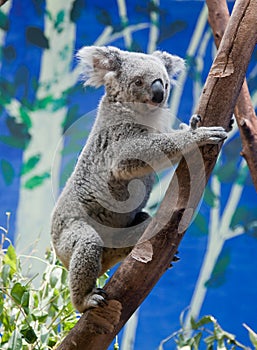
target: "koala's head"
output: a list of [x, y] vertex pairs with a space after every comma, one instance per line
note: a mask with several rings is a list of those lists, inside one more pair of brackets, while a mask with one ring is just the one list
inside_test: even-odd
[[174, 77], [182, 71], [184, 67], [184, 61], [179, 57], [166, 52], [156, 51], [152, 54], [146, 54], [123, 51], [113, 47], [103, 47], [91, 46], [80, 49], [77, 55], [82, 66], [82, 74], [86, 85], [97, 87], [105, 85], [107, 98], [111, 102], [121, 102], [145, 103], [155, 106], [165, 106], [169, 95], [170, 88], [174, 81]]

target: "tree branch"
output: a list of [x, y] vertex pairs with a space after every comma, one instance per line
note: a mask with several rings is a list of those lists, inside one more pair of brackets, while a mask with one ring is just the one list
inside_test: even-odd
[[[139, 243], [114, 274], [105, 288], [109, 298], [119, 301], [122, 306], [120, 318], [113, 330], [106, 334], [97, 334], [99, 326], [99, 311], [104, 319], [109, 306], [84, 313], [77, 324], [63, 341], [57, 350], [85, 350], [89, 349], [100, 350], [106, 349], [115, 336], [146, 297], [168, 267], [174, 256], [202, 195], [204, 186], [215, 164], [219, 151], [219, 146], [205, 146], [202, 150], [203, 167], [199, 167], [199, 159], [195, 152], [186, 159], [182, 159], [170, 184], [163, 201], [155, 217], [149, 225]], [[202, 93], [197, 111], [202, 117], [204, 126], [216, 125], [221, 125], [227, 128], [229, 124], [244, 78], [249, 61], [257, 39], [257, 0], [237, 0], [235, 7]], [[138, 256], [144, 249], [148, 251], [152, 249], [153, 255], [151, 262], [144, 263], [137, 260]], [[93, 319], [96, 312], [98, 313], [95, 319], [95, 330], [87, 327], [89, 318]]]
[[0, 0], [0, 7], [5, 4], [8, 0]]
[[[254, 109], [252, 105], [247, 83], [245, 78], [234, 112], [240, 133], [243, 146], [241, 154], [245, 158], [249, 168], [255, 189], [257, 190], [257, 120]], [[209, 15], [208, 20], [213, 32], [215, 43], [218, 48], [230, 17], [226, 0], [205, 0], [208, 7]]]

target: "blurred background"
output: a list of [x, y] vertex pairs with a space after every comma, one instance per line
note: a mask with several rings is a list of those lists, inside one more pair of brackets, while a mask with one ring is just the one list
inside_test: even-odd
[[[93, 123], [98, 102], [104, 89], [84, 88], [78, 78], [75, 56], [77, 50], [85, 45], [111, 45], [128, 50], [150, 53], [157, 49], [170, 52], [186, 59], [188, 69], [179, 77], [177, 86], [172, 91], [169, 107], [173, 115], [186, 123], [195, 109], [204, 83], [216, 51], [207, 18], [208, 14], [204, 1], [134, 0], [87, 1], [83, 0], [9, 0], [0, 10], [0, 202], [0, 226], [6, 227], [8, 220], [10, 238], [20, 253], [44, 257], [45, 250], [50, 247], [50, 216], [56, 199], [72, 170]], [[213, 314], [224, 328], [237, 335], [239, 341], [249, 344], [247, 331], [241, 326], [245, 322], [256, 331], [257, 327], [257, 278], [257, 261], [256, 257], [257, 241], [257, 197], [246, 165], [240, 154], [241, 142], [235, 125], [226, 142], [207, 187], [197, 216], [187, 232], [179, 250], [180, 261], [171, 269], [167, 271], [121, 334], [121, 349], [126, 350], [128, 342], [133, 345], [130, 349], [156, 349], [161, 341], [180, 327], [179, 321], [180, 313], [187, 308], [185, 323], [192, 315]], [[255, 50], [248, 71], [247, 78], [255, 110], [257, 105], [257, 50]], [[154, 213], [160, 199], [158, 190], [148, 205], [149, 212]], [[164, 189], [170, 176], [168, 171], [159, 178]], [[175, 343], [171, 341], [165, 345], [165, 349], [175, 349]], [[41, 271], [41, 266], [33, 263], [31, 271]], [[229, 8], [233, 8], [233, 2], [229, 2]]]

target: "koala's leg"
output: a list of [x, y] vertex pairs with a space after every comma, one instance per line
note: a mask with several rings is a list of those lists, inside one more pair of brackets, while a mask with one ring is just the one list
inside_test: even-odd
[[96, 231], [89, 225], [82, 221], [76, 221], [78, 222], [73, 222], [71, 226], [63, 231], [60, 238], [60, 243], [58, 244], [57, 253], [60, 258], [65, 260], [69, 259], [69, 280], [72, 302], [74, 306], [79, 312], [83, 312], [88, 309], [105, 303], [105, 293], [100, 289], [96, 288], [96, 280], [101, 269], [102, 241]]
[[130, 226], [126, 228], [125, 236], [121, 242], [122, 247], [118, 248], [104, 247], [102, 255], [102, 269], [99, 275], [101, 275], [113, 266], [121, 261], [123, 261], [131, 251], [144, 232], [149, 223], [151, 219], [148, 213], [144, 212], [138, 212], [135, 217]]

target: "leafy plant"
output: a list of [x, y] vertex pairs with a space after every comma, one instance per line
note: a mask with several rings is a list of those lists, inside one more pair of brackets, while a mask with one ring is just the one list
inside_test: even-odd
[[[60, 264], [52, 250], [49, 250], [46, 254], [45, 261], [46, 267], [41, 280], [37, 288], [33, 285], [33, 281], [36, 276], [29, 278], [22, 271], [21, 256], [17, 256], [15, 249], [8, 237], [10, 213], [7, 213], [7, 221], [6, 228], [0, 225], [0, 346], [1, 350], [30, 350], [34, 349], [41, 350], [53, 349], [77, 322], [80, 316], [74, 309], [71, 303], [68, 282], [67, 270]], [[109, 275], [105, 274], [98, 279], [98, 286], [103, 287]]]
[[[221, 350], [231, 349], [232, 350], [237, 349], [250, 350], [252, 349], [242, 344], [236, 340], [236, 336], [222, 329], [222, 328], [214, 317], [210, 315], [203, 316], [200, 320], [196, 321], [191, 317], [191, 327], [189, 330], [184, 328], [184, 323], [183, 319], [184, 315], [184, 311], [180, 318], [181, 325], [181, 329], [175, 332], [160, 343], [158, 350], [164, 350], [164, 344], [173, 339], [177, 345], [176, 350], [198, 350], [202, 345], [205, 349], [210, 350], [216, 349]], [[256, 350], [257, 342], [257, 335], [251, 328], [244, 324], [244, 326], [248, 331], [250, 340]]]
[[7, 228], [1, 227], [0, 254], [0, 348], [16, 350], [24, 349], [36, 349], [41, 350], [52, 349], [68, 332], [73, 327], [77, 321], [79, 316], [75, 311], [71, 303], [69, 290], [67, 284], [67, 272], [59, 263], [55, 255], [52, 251], [48, 251], [46, 255], [46, 268], [43, 274], [42, 280], [36, 289], [33, 285], [33, 278], [30, 279], [24, 275], [22, 271], [20, 257], [18, 257], [14, 248], [7, 236], [8, 232], [9, 218], [9, 213], [8, 216]]

